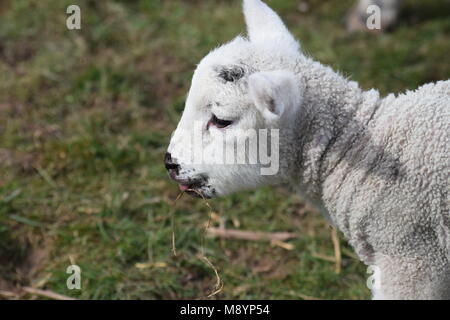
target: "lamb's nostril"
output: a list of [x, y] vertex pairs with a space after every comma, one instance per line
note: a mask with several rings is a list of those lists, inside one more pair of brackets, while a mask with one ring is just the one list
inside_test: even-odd
[[164, 163], [167, 164], [172, 162], [171, 154], [168, 152], [166, 152], [164, 158]]
[[164, 159], [165, 167], [168, 170], [177, 170], [179, 169], [179, 165], [173, 162], [172, 158], [170, 153], [166, 152]]
[[166, 163], [165, 166], [167, 170], [174, 170], [179, 168], [179, 165], [178, 164], [170, 163]]

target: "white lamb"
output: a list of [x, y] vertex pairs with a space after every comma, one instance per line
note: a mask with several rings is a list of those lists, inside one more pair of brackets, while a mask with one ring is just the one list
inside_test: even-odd
[[[171, 141], [165, 161], [170, 177], [179, 183], [181, 189], [207, 197], [219, 196], [242, 190], [270, 184], [282, 184], [296, 186], [336, 226], [342, 231], [364, 263], [379, 267], [381, 287], [374, 291], [374, 299], [450, 299], [450, 220], [448, 190], [449, 182], [449, 142], [450, 80], [424, 85], [415, 91], [381, 98], [376, 90], [365, 91], [332, 70], [302, 54], [297, 43], [275, 12], [259, 0], [244, 0], [244, 10], [248, 31], [248, 38], [238, 37], [231, 42], [213, 51], [204, 58], [195, 72], [183, 115]], [[224, 165], [192, 161], [192, 154], [207, 154], [225, 145], [226, 155], [235, 154], [236, 140], [246, 144], [245, 139], [239, 140], [242, 129], [255, 129], [279, 129], [279, 151], [279, 170], [273, 175], [261, 175], [262, 163], [234, 164]], [[190, 145], [189, 137], [196, 127], [200, 128], [202, 144]], [[250, 159], [255, 158], [255, 150], [244, 148], [245, 154], [237, 156]], [[186, 151], [187, 145], [193, 153]]]

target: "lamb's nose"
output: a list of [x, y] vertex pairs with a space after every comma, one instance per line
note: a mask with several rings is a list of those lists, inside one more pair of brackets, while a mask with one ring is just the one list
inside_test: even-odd
[[175, 170], [175, 172], [178, 172], [179, 166], [179, 165], [173, 162], [172, 158], [170, 153], [166, 152], [164, 159], [165, 167], [168, 171]]

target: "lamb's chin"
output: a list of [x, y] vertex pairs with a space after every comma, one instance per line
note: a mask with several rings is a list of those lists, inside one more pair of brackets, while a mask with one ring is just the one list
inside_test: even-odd
[[180, 185], [180, 191], [181, 191], [187, 194], [192, 197], [202, 199], [210, 199], [214, 198], [218, 196], [216, 190], [208, 187], [189, 187], [184, 185]]

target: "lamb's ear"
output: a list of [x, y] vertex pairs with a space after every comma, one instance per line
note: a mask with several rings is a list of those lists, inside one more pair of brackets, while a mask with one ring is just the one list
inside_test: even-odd
[[299, 44], [291, 34], [286, 27], [279, 16], [270, 8], [266, 4], [259, 0], [244, 0], [243, 7], [244, 5], [244, 13], [247, 26], [248, 35], [251, 42], [264, 44], [273, 46], [275, 48], [289, 48], [297, 51], [299, 48]]
[[272, 122], [277, 120], [281, 117], [292, 116], [300, 108], [305, 88], [304, 81], [293, 73], [285, 71], [270, 71], [268, 72], [260, 72], [253, 74], [249, 78], [249, 93], [251, 98], [256, 106], [267, 121]]

